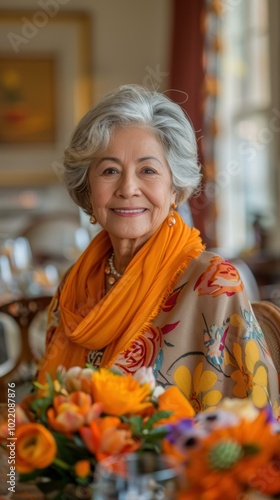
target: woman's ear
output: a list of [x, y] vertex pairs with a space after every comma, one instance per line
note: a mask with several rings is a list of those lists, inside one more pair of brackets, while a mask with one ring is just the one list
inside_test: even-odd
[[174, 189], [173, 189], [171, 197], [171, 204], [175, 204], [177, 206], [179, 199], [178, 199], [179, 197], [177, 191]]

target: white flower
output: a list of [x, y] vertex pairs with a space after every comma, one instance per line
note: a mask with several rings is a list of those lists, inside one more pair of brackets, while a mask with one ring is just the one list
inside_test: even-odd
[[152, 368], [153, 367], [141, 367], [133, 376], [134, 379], [141, 385], [148, 383], [150, 386], [152, 391], [155, 389], [156, 383]]
[[259, 413], [259, 409], [255, 407], [251, 400], [247, 398], [242, 399], [234, 398], [233, 399], [229, 398], [224, 398], [220, 404], [219, 403], [219, 408], [234, 414], [247, 421], [254, 421], [257, 417]]
[[241, 416], [237, 413], [236, 415], [234, 411], [230, 411], [226, 409], [220, 408], [213, 410], [209, 410], [202, 412], [198, 413], [195, 417], [195, 422], [202, 428], [207, 432], [210, 433], [216, 429], [232, 427], [240, 424]]
[[66, 373], [65, 377], [64, 382], [65, 387], [68, 392], [80, 391], [81, 389], [81, 385], [80, 376], [82, 371], [82, 367], [74, 366], [69, 369]]
[[157, 400], [161, 394], [162, 394], [166, 391], [165, 390], [162, 386], [156, 386], [153, 392], [153, 393], [152, 397]]
[[91, 378], [93, 373], [93, 369], [91, 368], [82, 368], [78, 366], [74, 366], [69, 369], [66, 373], [64, 381], [65, 388], [69, 392], [79, 391], [84, 390], [83, 385], [85, 379], [91, 380]]

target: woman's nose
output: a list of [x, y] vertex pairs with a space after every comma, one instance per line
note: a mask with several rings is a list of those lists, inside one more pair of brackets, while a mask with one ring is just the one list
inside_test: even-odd
[[140, 194], [141, 192], [139, 182], [139, 180], [136, 175], [130, 172], [128, 173], [123, 173], [119, 181], [117, 191], [117, 195], [122, 197], [129, 198], [136, 195], [136, 196]]

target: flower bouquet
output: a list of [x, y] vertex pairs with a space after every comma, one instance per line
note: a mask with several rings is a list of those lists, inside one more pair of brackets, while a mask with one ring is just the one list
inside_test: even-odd
[[70, 485], [83, 492], [85, 498], [85, 491], [90, 489], [96, 464], [107, 457], [127, 453], [138, 453], [146, 451], [157, 453], [162, 451], [163, 438], [167, 433], [169, 424], [184, 417], [192, 417], [195, 411], [176, 387], [164, 390], [156, 386], [151, 368], [141, 368], [134, 376], [121, 374], [105, 369], [99, 369], [74, 367], [67, 371], [61, 368], [54, 382], [49, 376], [45, 385], [34, 384], [35, 388], [33, 393], [23, 399], [16, 409], [16, 468], [19, 475], [19, 481], [33, 481], [44, 494], [51, 493], [53, 498], [58, 500], [64, 498], [65, 488]]
[[[216, 409], [195, 414], [189, 403], [175, 386], [165, 390], [156, 386], [151, 368], [141, 368], [134, 376], [121, 374], [110, 370], [74, 367], [67, 371], [60, 369], [54, 382], [49, 376], [44, 386], [35, 383], [34, 392], [25, 398], [16, 408], [16, 467], [20, 481], [33, 481], [44, 494], [51, 494], [51, 499], [62, 500], [69, 485], [73, 486], [76, 496], [81, 492], [81, 498], [91, 498], [94, 473], [100, 464], [122, 462], [118, 457], [140, 455], [147, 451], [155, 455], [173, 457], [181, 464], [181, 476], [180, 493], [176, 494], [179, 500], [247, 500], [257, 493], [259, 498], [280, 498], [280, 421], [273, 417], [270, 406], [259, 410], [248, 400], [224, 399]], [[2, 427], [0, 439], [4, 440], [5, 433]]]

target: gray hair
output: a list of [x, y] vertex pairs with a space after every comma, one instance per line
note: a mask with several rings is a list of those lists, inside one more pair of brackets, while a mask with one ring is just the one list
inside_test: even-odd
[[150, 129], [161, 142], [168, 163], [171, 171], [173, 186], [177, 193], [176, 203], [181, 203], [191, 195], [199, 185], [201, 177], [197, 154], [197, 146], [195, 134], [191, 123], [180, 106], [161, 93], [148, 89], [140, 85], [132, 84], [122, 86], [107, 95], [81, 119], [74, 131], [70, 144], [65, 150], [64, 157], [64, 180], [67, 189], [74, 202], [90, 215], [92, 211], [90, 200], [88, 177], [88, 171], [96, 156], [107, 147], [113, 131], [116, 127], [129, 126], [142, 126]]

